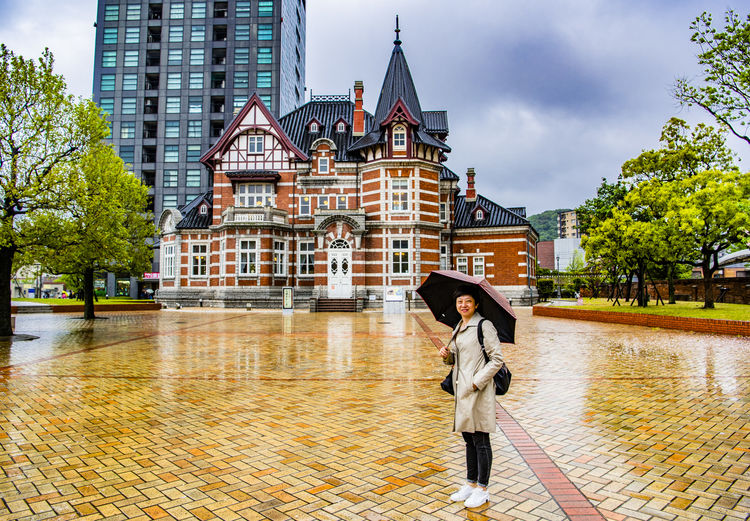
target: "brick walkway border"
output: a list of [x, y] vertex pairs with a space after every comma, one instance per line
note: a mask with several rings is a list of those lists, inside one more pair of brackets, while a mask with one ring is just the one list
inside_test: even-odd
[[[666, 316], [624, 312], [586, 310], [569, 307], [564, 307], [544, 305], [535, 305], [533, 309], [533, 315], [540, 316], [633, 325], [709, 333], [745, 336], [750, 336], [750, 321], [743, 321], [712, 319]], [[750, 305], [747, 310], [750, 314]]]
[[[570, 521], [606, 521], [602, 515], [583, 494], [567, 477], [536, 442], [510, 414], [498, 403], [496, 411], [497, 424], [525, 462], [537, 477], [566, 515]], [[440, 349], [444, 344], [422, 319], [413, 313], [412, 316], [425, 332], [436, 348]]]

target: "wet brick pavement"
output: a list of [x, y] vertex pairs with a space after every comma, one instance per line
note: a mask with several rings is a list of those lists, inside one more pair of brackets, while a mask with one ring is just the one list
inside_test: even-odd
[[510, 393], [499, 400], [499, 432], [492, 436], [494, 456], [490, 505], [470, 511], [447, 499], [463, 479], [463, 440], [450, 432], [453, 399], [437, 386], [447, 370], [436, 355], [434, 344], [448, 339], [448, 330], [423, 312], [405, 315], [244, 312], [190, 310], [101, 315], [108, 319], [89, 322], [66, 315], [20, 315], [16, 331], [38, 335], [39, 340], [0, 344], [0, 519], [103, 519], [486, 520], [746, 520], [750, 513], [750, 343], [748, 339], [536, 317], [521, 307], [516, 342], [504, 352], [514, 376]]

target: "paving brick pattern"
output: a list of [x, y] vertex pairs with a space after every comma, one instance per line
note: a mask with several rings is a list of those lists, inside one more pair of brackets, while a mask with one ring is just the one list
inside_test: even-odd
[[[20, 315], [17, 331], [39, 335], [39, 340], [0, 345], [0, 519], [148, 519], [561, 520], [569, 518], [518, 450], [500, 432], [492, 437], [494, 457], [490, 504], [470, 512], [447, 498], [461, 482], [464, 464], [462, 438], [450, 433], [452, 400], [437, 387], [446, 371], [426, 333], [412, 315], [182, 311], [110, 314], [92, 323], [60, 315]], [[613, 520], [684, 519], [746, 519], [750, 511], [750, 388], [750, 343], [742, 339], [533, 317], [529, 310], [520, 309], [517, 342], [504, 353], [515, 375], [511, 391], [500, 402], [510, 416], [603, 517]], [[424, 312], [417, 315], [445, 341], [449, 332]]]

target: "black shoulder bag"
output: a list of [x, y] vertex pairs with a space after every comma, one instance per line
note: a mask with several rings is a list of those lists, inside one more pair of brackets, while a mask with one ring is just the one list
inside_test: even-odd
[[[503, 364], [497, 373], [493, 377], [496, 395], [503, 395], [507, 393], [510, 385], [512, 374], [504, 362]], [[454, 394], [453, 385], [453, 367], [446, 377], [440, 384], [442, 389], [452, 395]], [[478, 340], [482, 348], [482, 352], [487, 363], [489, 362], [489, 358], [485, 350], [484, 343], [484, 339], [482, 327], [482, 322], [487, 319], [481, 319], [477, 329]]]

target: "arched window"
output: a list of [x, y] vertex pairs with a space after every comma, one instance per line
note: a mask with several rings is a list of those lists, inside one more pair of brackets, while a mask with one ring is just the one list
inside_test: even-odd
[[205, 204], [200, 206], [200, 210], [199, 211], [200, 215], [207, 215], [208, 211], [207, 204], [206, 206]]
[[398, 125], [393, 128], [393, 149], [401, 151], [406, 150], [406, 131], [405, 127], [401, 125]]
[[339, 122], [337, 126], [337, 132], [340, 133], [344, 133], [346, 130], [346, 124], [343, 122]]
[[480, 221], [484, 219], [484, 212], [480, 209], [478, 209], [475, 214], [475, 219], [476, 221]]
[[309, 126], [309, 132], [313, 133], [317, 133], [319, 130], [319, 128], [317, 122], [311, 122]]

